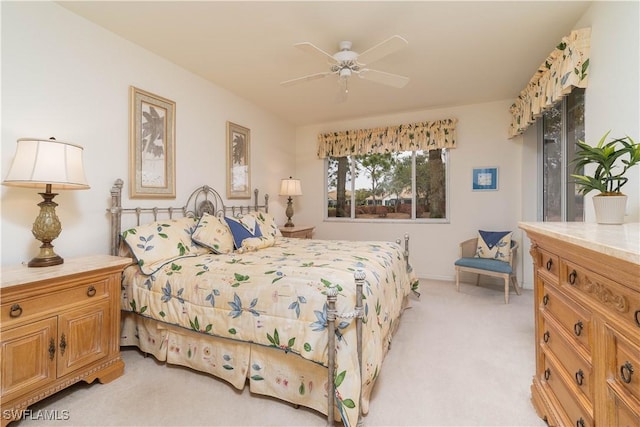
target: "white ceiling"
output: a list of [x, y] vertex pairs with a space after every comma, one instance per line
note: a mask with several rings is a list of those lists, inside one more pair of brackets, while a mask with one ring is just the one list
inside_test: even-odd
[[[590, 3], [582, 1], [442, 1], [317, 1], [313, 2], [181, 1], [59, 1], [62, 6], [131, 41], [297, 125], [303, 125], [406, 111], [437, 108], [515, 98], [560, 39], [571, 31]], [[334, 76], [286, 87], [279, 85], [281, 81], [328, 70], [328, 63], [292, 46], [299, 42], [307, 41], [330, 53], [337, 51], [339, 40], [353, 41], [353, 51], [361, 52], [395, 34], [400, 35], [409, 42], [408, 47], [371, 64], [371, 68], [407, 76], [411, 79], [404, 88], [398, 89], [355, 78], [350, 79], [347, 102], [337, 103], [338, 78]]]

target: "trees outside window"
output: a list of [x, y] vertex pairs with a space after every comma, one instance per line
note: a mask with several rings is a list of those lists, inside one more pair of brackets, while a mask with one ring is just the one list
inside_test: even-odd
[[447, 218], [446, 204], [447, 152], [446, 148], [426, 151], [409, 151], [393, 153], [374, 154], [340, 157], [328, 157], [327, 162], [327, 218], [347, 218], [355, 220], [415, 220], [426, 221]]

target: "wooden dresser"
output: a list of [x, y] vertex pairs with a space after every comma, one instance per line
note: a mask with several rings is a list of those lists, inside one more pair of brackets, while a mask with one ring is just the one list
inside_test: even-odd
[[29, 268], [25, 265], [3, 267], [0, 289], [0, 336], [1, 416], [2, 426], [22, 417], [25, 409], [32, 404], [81, 380], [91, 383], [97, 378], [103, 384], [123, 375], [124, 364], [120, 357], [119, 337], [120, 333], [120, 297], [121, 275], [123, 268], [132, 262], [129, 258], [101, 255], [68, 259], [59, 266]]
[[284, 238], [285, 237], [295, 238], [312, 239], [313, 231], [315, 227], [311, 226], [303, 226], [285, 227], [283, 226], [279, 228]]
[[534, 265], [536, 370], [532, 386], [532, 402], [539, 416], [550, 425], [583, 427], [594, 426], [640, 426], [640, 224], [604, 225], [584, 223], [553, 223], [521, 223], [520, 228], [524, 229], [531, 240], [530, 252]]

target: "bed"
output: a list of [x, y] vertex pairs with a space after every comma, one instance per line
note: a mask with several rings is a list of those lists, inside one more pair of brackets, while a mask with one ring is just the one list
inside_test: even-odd
[[[418, 282], [408, 262], [408, 236], [395, 242], [364, 242], [283, 238], [268, 211], [268, 195], [260, 205], [256, 189], [253, 204], [242, 206], [226, 206], [217, 192], [209, 186], [202, 186], [193, 192], [183, 207], [124, 208], [121, 203], [122, 180], [117, 180], [111, 191], [111, 253], [132, 256], [137, 262], [124, 269], [122, 285], [122, 346], [134, 346], [166, 363], [185, 366], [219, 377], [241, 390], [248, 384], [250, 391], [314, 409], [327, 415], [329, 424], [341, 420], [345, 426], [356, 426], [368, 411], [371, 393], [403, 310], [408, 306], [410, 293], [417, 294]], [[239, 242], [234, 234], [237, 224], [239, 220], [250, 231]], [[227, 231], [232, 231], [233, 250], [229, 250]], [[160, 250], [160, 255], [149, 255]]]

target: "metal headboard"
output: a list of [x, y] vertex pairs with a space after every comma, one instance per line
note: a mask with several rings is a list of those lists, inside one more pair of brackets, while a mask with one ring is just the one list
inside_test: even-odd
[[258, 189], [254, 189], [254, 205], [243, 205], [225, 206], [223, 199], [217, 191], [207, 185], [199, 187], [193, 191], [183, 206], [179, 207], [144, 207], [122, 208], [122, 196], [123, 180], [117, 179], [111, 189], [111, 207], [107, 210], [110, 214], [111, 220], [111, 255], [118, 255], [122, 228], [122, 214], [134, 214], [136, 226], [141, 224], [142, 217], [149, 218], [149, 222], [157, 221], [160, 215], [171, 219], [175, 216], [180, 217], [200, 217], [205, 212], [211, 215], [222, 216], [229, 214], [234, 215], [261, 210], [268, 213], [269, 194], [264, 194], [264, 204], [258, 204]]

